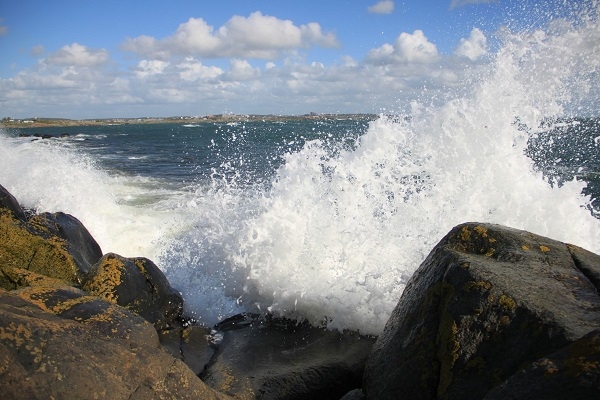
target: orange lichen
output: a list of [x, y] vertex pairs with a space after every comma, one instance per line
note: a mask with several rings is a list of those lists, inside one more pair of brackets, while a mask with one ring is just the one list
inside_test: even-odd
[[487, 229], [481, 226], [476, 226], [474, 229], [475, 231], [483, 237], [486, 238], [488, 236], [487, 233]]
[[467, 241], [469, 240], [471, 235], [471, 231], [467, 228], [469, 227], [463, 226], [461, 232], [461, 238], [463, 241]]

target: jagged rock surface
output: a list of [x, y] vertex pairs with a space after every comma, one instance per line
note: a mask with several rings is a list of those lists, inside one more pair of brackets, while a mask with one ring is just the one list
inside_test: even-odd
[[[597, 278], [600, 272], [600, 257], [577, 247], [526, 232], [491, 224], [467, 223], [454, 228], [433, 250], [410, 280], [396, 308], [374, 346], [365, 371], [364, 390], [368, 399], [481, 399], [491, 390], [528, 365], [573, 343], [600, 326], [600, 298]], [[593, 367], [597, 373], [600, 366], [596, 363]]]
[[215, 392], [202, 383], [182, 362], [169, 355], [159, 344], [157, 333], [150, 323], [121, 307], [107, 302], [72, 287], [65, 286], [52, 289], [41, 287], [30, 287], [11, 292], [0, 289], [0, 386], [3, 398], [18, 399], [52, 398], [61, 399], [161, 399], [166, 398], [189, 399], [221, 399], [228, 398]]

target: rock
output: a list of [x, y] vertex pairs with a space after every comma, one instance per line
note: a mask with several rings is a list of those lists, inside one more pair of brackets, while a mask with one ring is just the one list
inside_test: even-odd
[[160, 269], [150, 260], [146, 258], [125, 258], [116, 254], [108, 253], [100, 261], [91, 268], [82, 286], [84, 290], [101, 297], [108, 301], [127, 308], [154, 324], [157, 330], [167, 329], [179, 320], [183, 307], [183, 301], [181, 295], [171, 287], [168, 281]]
[[159, 331], [159, 338], [162, 345], [172, 356], [181, 360], [197, 375], [203, 372], [210, 361], [215, 352], [209, 340], [211, 329], [200, 326], [191, 325], [187, 326], [176, 327], [172, 329]]
[[5, 272], [14, 268], [27, 270], [58, 279], [76, 285], [80, 284], [84, 276], [84, 272], [77, 260], [69, 251], [69, 244], [64, 238], [50, 234], [47, 230], [43, 236], [39, 228], [19, 219], [10, 211], [4, 208], [0, 208], [0, 287], [10, 290], [16, 289], [15, 283], [8, 280]]
[[34, 216], [29, 220], [29, 224], [35, 226], [42, 236], [52, 237], [56, 237], [66, 240], [67, 250], [77, 264], [79, 269], [86, 275], [93, 264], [95, 264], [102, 256], [101, 248], [83, 224], [76, 218], [71, 215], [60, 212], [55, 213], [43, 213]]
[[181, 361], [172, 357], [160, 346], [155, 329], [142, 318], [117, 305], [109, 303], [75, 288], [66, 285], [58, 288], [30, 287], [11, 292], [0, 289], [0, 390], [3, 397], [15, 400], [39, 398], [71, 399], [163, 399], [167, 398], [188, 399], [226, 399], [227, 397], [215, 392], [202, 383]]
[[64, 213], [45, 213], [27, 218], [25, 213], [16, 200], [4, 187], [0, 186], [0, 286], [8, 290], [16, 289], [15, 283], [8, 280], [5, 272], [13, 268], [24, 269], [62, 280], [69, 283], [77, 285], [81, 283], [88, 270], [102, 255], [100, 247], [81, 222], [74, 217]]
[[25, 213], [20, 205], [13, 195], [9, 192], [0, 184], [0, 207], [12, 212], [16, 218], [21, 219], [19, 220], [25, 221], [26, 219]]
[[512, 376], [508, 380], [492, 389], [483, 399], [487, 400], [534, 399], [556, 400], [567, 399], [598, 399], [600, 392], [600, 330], [595, 330], [580, 339], [561, 349], [533, 363]]
[[[396, 308], [374, 346], [365, 371], [363, 389], [368, 399], [479, 399], [523, 368], [568, 346], [600, 326], [600, 298], [597, 279], [600, 275], [600, 257], [582, 249], [526, 232], [495, 225], [469, 223], [455, 227], [432, 251], [410, 280]], [[568, 376], [568, 370], [560, 370], [560, 376]], [[537, 395], [518, 398], [544, 398]]]
[[217, 352], [206, 370], [200, 376], [207, 384], [216, 390], [243, 399], [307, 399], [312, 398], [337, 400], [349, 391], [360, 387], [363, 369], [374, 339], [348, 333], [344, 334], [312, 327], [310, 325], [280, 318], [239, 315], [216, 325], [215, 339], [219, 342]]
[[365, 400], [366, 396], [365, 395], [361, 389], [354, 389], [343, 396], [340, 400]]

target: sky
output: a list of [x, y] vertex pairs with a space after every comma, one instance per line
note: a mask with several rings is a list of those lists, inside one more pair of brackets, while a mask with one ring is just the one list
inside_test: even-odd
[[311, 113], [376, 113], [401, 110], [413, 100], [464, 89], [465, 76], [488, 64], [498, 43], [496, 33], [502, 29], [530, 29], [546, 22], [535, 9], [546, 6], [550, 14], [557, 14], [555, 4], [578, 0], [409, 0], [405, 1], [377, 0], [318, 1], [258, 0], [181, 1], [123, 0], [84, 1], [78, 0], [0, 0], [0, 118], [58, 117], [75, 119], [129, 117], [201, 116], [221, 113], [293, 115]]

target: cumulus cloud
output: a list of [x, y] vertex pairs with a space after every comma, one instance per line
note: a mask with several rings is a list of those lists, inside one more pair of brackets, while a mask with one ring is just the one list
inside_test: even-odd
[[187, 57], [183, 62], [177, 65], [177, 68], [181, 71], [179, 75], [183, 80], [190, 81], [204, 80], [209, 79], [213, 79], [218, 77], [225, 72], [220, 68], [215, 66], [206, 66], [194, 58], [192, 57]]
[[[471, 67], [483, 68], [485, 64], [472, 62], [485, 48], [485, 36], [477, 29], [454, 50], [460, 57], [442, 55], [422, 31], [401, 34], [392, 42], [373, 49], [361, 59], [342, 55], [333, 65], [317, 60], [305, 60], [292, 51], [307, 46], [332, 45], [331, 36], [324, 34], [318, 24], [295, 25], [290, 22], [255, 13], [249, 17], [233, 18], [220, 28], [212, 28], [200, 19], [192, 19], [183, 24], [170, 36], [160, 39], [144, 36], [132, 39], [147, 55], [126, 68], [110, 61], [106, 50], [95, 50], [76, 43], [65, 47], [11, 78], [0, 78], [0, 100], [7, 115], [17, 115], [35, 108], [35, 114], [81, 118], [90, 118], [147, 115], [203, 115], [223, 112], [297, 114], [313, 111], [324, 112], [377, 112], [382, 107], [390, 108], [397, 104], [409, 104], [409, 100], [435, 95], [460, 86]], [[200, 54], [246, 54], [247, 57], [230, 57], [229, 64], [203, 59], [200, 55]], [[260, 61], [250, 56], [263, 51], [280, 55], [289, 50], [289, 57]]]
[[109, 59], [108, 51], [104, 49], [91, 49], [83, 45], [74, 42], [73, 44], [64, 46], [61, 49], [47, 57], [46, 61], [51, 64], [62, 65], [68, 65], [90, 67], [100, 65], [106, 63]]
[[224, 57], [243, 58], [276, 59], [287, 53], [302, 48], [309, 48], [313, 46], [330, 47], [340, 46], [334, 33], [323, 33], [319, 24], [313, 23], [297, 26], [292, 21], [280, 19], [254, 11], [249, 17], [233, 16], [226, 24], [216, 30], [201, 18], [191, 18], [186, 22], [181, 24], [173, 34], [163, 39], [158, 39], [148, 36], [142, 36], [127, 39], [122, 46], [124, 50], [133, 52], [144, 57], [164, 60], [174, 56], [197, 56], [207, 58], [220, 58]]
[[394, 1], [388, 0], [382, 0], [384, 1], [380, 1], [372, 6], [368, 7], [368, 11], [371, 13], [378, 14], [390, 14], [393, 12], [394, 8]]
[[141, 60], [138, 64], [137, 68], [135, 71], [136, 76], [143, 79], [147, 77], [163, 73], [165, 69], [169, 66], [170, 63], [160, 60]]
[[487, 52], [487, 39], [483, 32], [477, 28], [474, 28], [471, 32], [469, 38], [465, 39], [461, 39], [459, 46], [455, 49], [455, 54], [466, 57], [473, 61], [486, 54]]
[[473, 4], [488, 3], [494, 2], [498, 0], [452, 0], [450, 6], [450, 10], [460, 7]]
[[398, 37], [393, 45], [385, 44], [378, 48], [371, 50], [367, 56], [367, 62], [375, 64], [417, 63], [421, 64], [434, 62], [439, 59], [439, 54], [436, 46], [428, 40], [422, 30], [416, 30], [411, 34], [403, 32]]
[[237, 82], [253, 80], [258, 78], [261, 73], [259, 68], [252, 67], [250, 63], [246, 60], [234, 59], [230, 61], [230, 68], [226, 75], [226, 79], [229, 81], [233, 81]]

